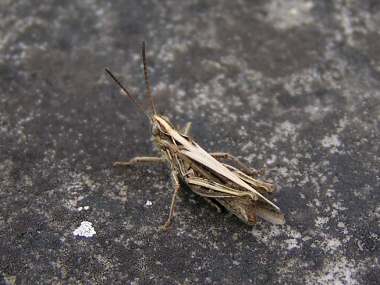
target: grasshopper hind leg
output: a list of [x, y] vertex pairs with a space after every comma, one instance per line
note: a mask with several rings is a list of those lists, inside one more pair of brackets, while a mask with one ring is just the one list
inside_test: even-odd
[[128, 161], [117, 161], [113, 163], [113, 166], [129, 166], [137, 164], [150, 163], [157, 163], [164, 162], [165, 160], [164, 158], [160, 157], [154, 157], [142, 156], [138, 156], [140, 157], [135, 157]]

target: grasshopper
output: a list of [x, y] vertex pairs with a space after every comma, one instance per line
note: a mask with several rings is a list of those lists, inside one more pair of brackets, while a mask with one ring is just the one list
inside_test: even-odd
[[[248, 225], [256, 224], [257, 216], [275, 224], [285, 224], [284, 216], [276, 205], [267, 198], [266, 194], [274, 192], [275, 188], [274, 184], [257, 179], [259, 172], [251, 169], [234, 156], [228, 153], [219, 152], [215, 153], [209, 153], [196, 143], [189, 135], [191, 123], [187, 124], [183, 130], [177, 130], [167, 117], [157, 114], [151, 90], [147, 67], [147, 62], [145, 52], [145, 42], [142, 46], [142, 56], [146, 93], [150, 100], [151, 109], [148, 114], [142, 106], [120, 82], [108, 68], [104, 69], [107, 73], [117, 84], [121, 89], [122, 93], [130, 98], [133, 103], [148, 117], [151, 123], [154, 143], [161, 153], [160, 157], [139, 156], [127, 161], [120, 161], [114, 162], [114, 166], [128, 166], [143, 163], [155, 163], [166, 162], [170, 165], [172, 179], [174, 186], [174, 191], [172, 196], [169, 215], [164, 225], [164, 229], [169, 228], [173, 218], [177, 194], [180, 189], [180, 182], [185, 183], [195, 193], [202, 197], [220, 212], [222, 206]], [[226, 163], [227, 160], [234, 162], [235, 166]]]

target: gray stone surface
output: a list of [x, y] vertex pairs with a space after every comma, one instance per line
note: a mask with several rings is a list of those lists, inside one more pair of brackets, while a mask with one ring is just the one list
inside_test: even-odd
[[[300, 1], [136, 1], [21, 1], [1, 0], [0, 8], [0, 284], [313, 284], [375, 284], [380, 278], [379, 253], [379, 207], [380, 25], [380, 1]], [[193, 121], [193, 137], [209, 151], [230, 151], [256, 167], [268, 166], [268, 178], [273, 179], [280, 188], [274, 199], [285, 213], [287, 221], [283, 227], [261, 222], [249, 228], [227, 213], [219, 214], [205, 202], [186, 190], [180, 193], [175, 222], [171, 231], [164, 233], [157, 229], [167, 217], [171, 193], [169, 171], [165, 166], [135, 167], [124, 171], [111, 168], [113, 161], [144, 154], [154, 154], [148, 122], [103, 74], [103, 67], [110, 66], [143, 101], [144, 88], [138, 48], [144, 38], [147, 42], [151, 75], [158, 109], [180, 126]], [[84, 220], [91, 222], [96, 234], [89, 238], [74, 236], [74, 232]]]

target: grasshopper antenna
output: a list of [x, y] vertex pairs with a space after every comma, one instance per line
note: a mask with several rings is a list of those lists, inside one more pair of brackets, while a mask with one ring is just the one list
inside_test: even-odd
[[146, 112], [144, 110], [141, 104], [138, 103], [138, 102], [129, 92], [121, 83], [113, 74], [108, 68], [105, 68], [106, 73], [114, 80], [121, 89], [131, 100], [136, 107], [141, 111], [149, 118], [150, 118]]
[[152, 95], [150, 83], [148, 74], [146, 57], [145, 48], [145, 43], [143, 40], [142, 45], [142, 56], [144, 71], [144, 76], [147, 90], [147, 94], [150, 99], [152, 108], [154, 114], [156, 114], [156, 109], [154, 103], [153, 97]]

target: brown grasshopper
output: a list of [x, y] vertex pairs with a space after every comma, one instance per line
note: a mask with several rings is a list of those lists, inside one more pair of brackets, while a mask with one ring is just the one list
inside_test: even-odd
[[[189, 135], [191, 124], [187, 124], [183, 131], [179, 131], [170, 123], [169, 119], [161, 115], [157, 114], [153, 99], [148, 75], [144, 41], [142, 47], [142, 56], [147, 95], [150, 99], [152, 109], [150, 114], [146, 113], [142, 107], [132, 95], [107, 68], [105, 72], [118, 84], [121, 89], [132, 101], [150, 120], [152, 127], [152, 133], [155, 144], [161, 153], [161, 157], [149, 157], [145, 156], [137, 157], [125, 162], [121, 161], [114, 162], [114, 166], [128, 166], [140, 163], [150, 163], [165, 162], [169, 163], [174, 186], [169, 216], [163, 227], [167, 229], [170, 225], [173, 217], [177, 194], [180, 188], [180, 180], [188, 185], [191, 190], [202, 197], [220, 212], [222, 206], [235, 215], [244, 222], [250, 225], [256, 224], [256, 216], [275, 224], [284, 224], [284, 217], [279, 208], [264, 195], [275, 191], [274, 185], [257, 179], [259, 173], [251, 169], [229, 153], [209, 153], [197, 144]], [[234, 162], [238, 167], [222, 162], [222, 160], [229, 160]]]

